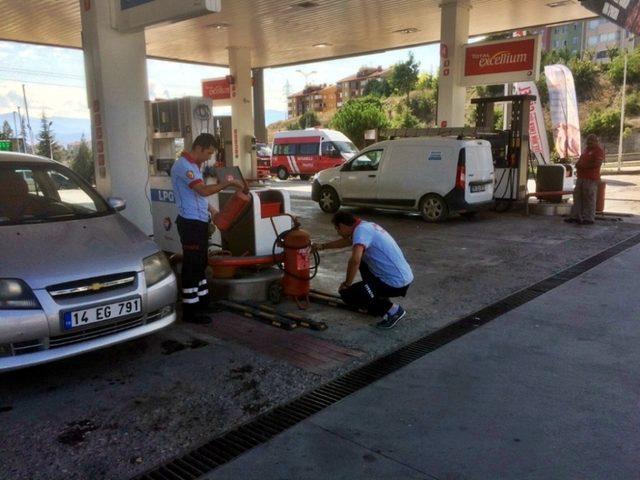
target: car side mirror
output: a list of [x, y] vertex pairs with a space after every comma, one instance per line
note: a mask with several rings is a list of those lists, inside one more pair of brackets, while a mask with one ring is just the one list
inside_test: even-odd
[[108, 204], [115, 210], [117, 211], [121, 211], [125, 209], [126, 207], [126, 201], [123, 199], [119, 197], [109, 197], [107, 200]]

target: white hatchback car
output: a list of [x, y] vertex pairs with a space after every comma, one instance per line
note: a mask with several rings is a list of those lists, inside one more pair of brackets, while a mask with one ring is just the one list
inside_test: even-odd
[[163, 252], [144, 234], [117, 212], [125, 207], [124, 201], [116, 198], [105, 200], [90, 186], [69, 169], [54, 161], [37, 156], [0, 151], [0, 372], [72, 356], [146, 335], [170, 325], [176, 318], [175, 305], [177, 297], [176, 278]]
[[323, 211], [331, 213], [337, 211], [341, 205], [363, 206], [418, 211], [426, 221], [436, 222], [446, 219], [451, 212], [473, 213], [482, 205], [491, 204], [493, 200], [494, 184], [494, 169], [490, 143], [485, 140], [463, 140], [441, 137], [418, 137], [383, 141], [367, 147], [343, 166], [323, 170], [315, 176], [312, 188], [312, 199], [317, 202]]

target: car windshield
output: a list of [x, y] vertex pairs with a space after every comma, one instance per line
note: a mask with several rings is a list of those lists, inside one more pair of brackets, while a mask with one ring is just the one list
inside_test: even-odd
[[10, 225], [48, 222], [79, 219], [107, 214], [113, 211], [97, 193], [70, 170], [58, 165], [14, 162], [0, 165], [0, 225]]
[[356, 153], [358, 150], [356, 146], [351, 142], [341, 141], [335, 141], [333, 142], [339, 150], [340, 152], [345, 153]]

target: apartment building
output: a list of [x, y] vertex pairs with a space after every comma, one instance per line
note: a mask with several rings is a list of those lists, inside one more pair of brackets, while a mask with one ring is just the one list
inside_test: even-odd
[[336, 82], [337, 92], [337, 108], [340, 108], [348, 99], [363, 96], [364, 89], [368, 82], [382, 78], [388, 75], [391, 71], [391, 69], [383, 69], [380, 65], [376, 68], [363, 67], [354, 75], [342, 79]]
[[287, 97], [288, 101], [288, 118], [302, 115], [308, 111], [320, 112], [324, 111], [324, 96], [323, 91], [327, 88], [325, 84], [321, 85], [308, 85], [301, 91], [293, 94]]
[[589, 51], [594, 53], [594, 61], [605, 63], [609, 61], [608, 52], [612, 47], [625, 48], [635, 48], [638, 44], [634, 37], [623, 28], [603, 18], [588, 20], [541, 28], [532, 33], [543, 33], [543, 41], [545, 37], [549, 40], [541, 42], [544, 51], [567, 49], [574, 54], [579, 54]]

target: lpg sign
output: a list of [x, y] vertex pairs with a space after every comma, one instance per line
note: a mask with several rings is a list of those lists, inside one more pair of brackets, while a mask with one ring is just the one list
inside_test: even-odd
[[540, 59], [539, 36], [528, 36], [514, 39], [468, 44], [464, 46], [464, 62], [463, 77], [461, 83], [466, 86], [485, 85], [490, 85], [523, 81], [532, 81], [538, 79]]

